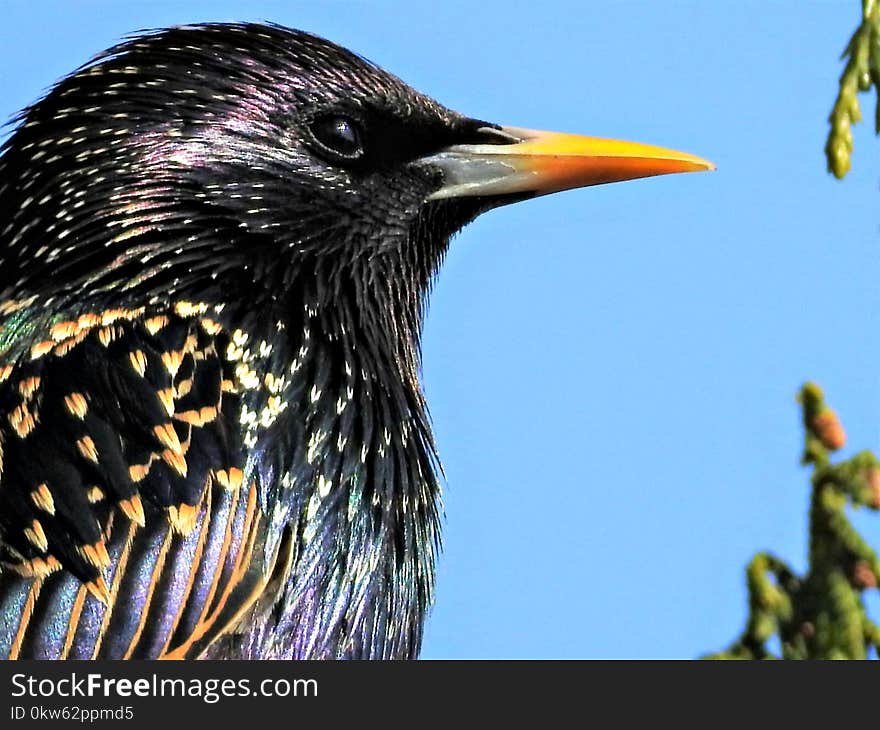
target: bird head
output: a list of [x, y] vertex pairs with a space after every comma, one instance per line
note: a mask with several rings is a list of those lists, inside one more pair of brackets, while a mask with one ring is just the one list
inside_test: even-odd
[[58, 84], [45, 98], [22, 112], [18, 128], [5, 144], [0, 162], [0, 208], [5, 226], [0, 233], [0, 293], [12, 298], [35, 293], [50, 301], [70, 295], [110, 299], [113, 303], [181, 294], [206, 300], [242, 297], [272, 305], [308, 278], [316, 304], [369, 281], [394, 281], [406, 308], [418, 307], [453, 232], [483, 211], [508, 202], [568, 188], [664, 173], [708, 169], [710, 164], [693, 156], [653, 147], [500, 126], [453, 112], [357, 55], [313, 35], [276, 26], [215, 24], [168, 29], [136, 36], [103, 53]]

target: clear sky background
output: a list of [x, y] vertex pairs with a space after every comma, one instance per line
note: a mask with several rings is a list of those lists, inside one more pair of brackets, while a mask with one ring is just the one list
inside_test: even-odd
[[[40, 95], [52, 82], [131, 30], [194, 21], [265, 19], [311, 31], [346, 45], [459, 111], [500, 123], [637, 140], [682, 149], [714, 160], [718, 172], [652, 179], [569, 192], [493, 211], [456, 237], [433, 296], [424, 342], [424, 379], [447, 476], [445, 550], [439, 564], [437, 604], [428, 622], [424, 658], [687, 658], [725, 646], [741, 629], [747, 612], [743, 568], [754, 551], [770, 548], [802, 570], [806, 563], [807, 473], [798, 465], [802, 433], [794, 394], [806, 378], [821, 382], [850, 435], [846, 452], [880, 448], [880, 343], [876, 330], [880, 305], [880, 165], [870, 121], [857, 128], [854, 170], [842, 184], [827, 174], [822, 151], [844, 47], [861, 14], [859, 1], [626, 2], [377, 2], [60, 2], [0, 0], [0, 114], [5, 118]], [[870, 542], [880, 544], [880, 518], [857, 520]]]

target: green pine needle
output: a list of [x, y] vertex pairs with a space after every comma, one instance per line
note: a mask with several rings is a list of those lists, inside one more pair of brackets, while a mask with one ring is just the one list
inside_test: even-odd
[[[828, 170], [840, 180], [850, 171], [853, 146], [852, 125], [862, 120], [858, 97], [859, 92], [868, 92], [872, 87], [880, 93], [880, 2], [876, 0], [863, 0], [862, 21], [849, 42], [843, 55], [847, 61], [839, 83], [839, 91], [829, 119], [830, 129], [825, 148]], [[875, 132], [880, 134], [880, 95], [878, 95], [875, 117]]]

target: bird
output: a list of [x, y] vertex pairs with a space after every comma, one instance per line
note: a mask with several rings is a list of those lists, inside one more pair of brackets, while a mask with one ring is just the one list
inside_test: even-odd
[[366, 59], [316, 35], [271, 23], [206, 23], [136, 32], [85, 63], [16, 116], [0, 152], [0, 656], [7, 659], [417, 659], [426, 619], [433, 602], [442, 523], [441, 472], [420, 376], [420, 339], [431, 288], [455, 232], [486, 211], [547, 193], [650, 176], [714, 169], [704, 158], [655, 146], [501, 125], [454, 112]]

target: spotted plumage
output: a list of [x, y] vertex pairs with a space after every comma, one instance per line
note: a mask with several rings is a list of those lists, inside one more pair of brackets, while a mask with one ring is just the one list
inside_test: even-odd
[[[452, 112], [372, 64], [320, 38], [276, 26], [219, 24], [174, 28], [136, 36], [94, 58], [21, 114], [0, 155], [0, 656], [11, 658], [190, 658], [199, 657], [401, 658], [417, 656], [433, 589], [441, 507], [434, 446], [419, 381], [419, 341], [427, 294], [453, 232], [484, 210], [541, 192], [614, 179], [605, 169], [589, 178], [522, 168], [521, 158], [536, 159], [532, 132], [488, 124]], [[627, 172], [624, 177], [677, 171], [667, 159], [653, 172]]]

